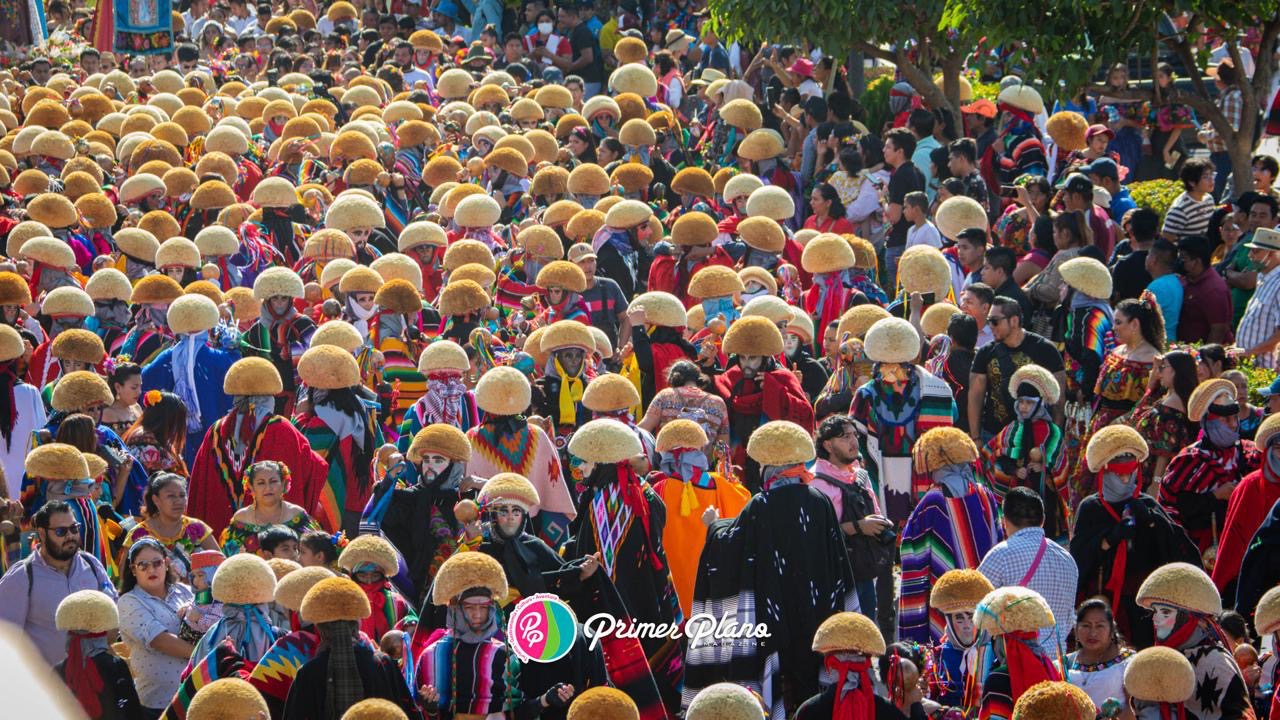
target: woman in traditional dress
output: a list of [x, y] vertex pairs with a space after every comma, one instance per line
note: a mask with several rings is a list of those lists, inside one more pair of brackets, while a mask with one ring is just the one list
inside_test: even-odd
[[222, 533], [220, 545], [228, 556], [243, 552], [257, 553], [259, 549], [258, 533], [274, 526], [283, 525], [301, 536], [303, 532], [320, 527], [303, 508], [284, 500], [285, 494], [289, 491], [291, 478], [288, 468], [281, 463], [274, 461], [261, 461], [250, 467], [244, 478], [244, 492], [252, 494], [252, 503], [238, 510], [232, 517], [230, 523]]
[[1081, 604], [1076, 613], [1075, 635], [1079, 648], [1066, 657], [1066, 680], [1087, 692], [1098, 709], [1118, 701], [1121, 708], [1128, 707], [1128, 698], [1124, 691], [1125, 669], [1135, 652], [1124, 645], [1110, 607], [1104, 599], [1094, 598]]
[[1155, 359], [1148, 383], [1147, 391], [1129, 416], [1129, 421], [1148, 442], [1150, 455], [1143, 465], [1143, 481], [1151, 483], [1150, 492], [1155, 495], [1171, 459], [1183, 448], [1191, 444], [1197, 429], [1187, 416], [1186, 407], [1197, 384], [1197, 361], [1191, 353], [1181, 350], [1174, 350]]

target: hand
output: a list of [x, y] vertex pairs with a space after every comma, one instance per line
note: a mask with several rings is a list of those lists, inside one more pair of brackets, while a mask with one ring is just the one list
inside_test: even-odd
[[1016, 200], [1022, 207], [1029, 207], [1033, 204], [1030, 199], [1029, 194], [1025, 185], [1016, 186]]
[[1213, 491], [1214, 497], [1219, 500], [1228, 500], [1238, 483], [1236, 482], [1231, 482], [1222, 485]]
[[710, 506], [701, 514], [701, 520], [705, 527], [709, 527], [720, 518], [719, 510], [714, 506]]
[[863, 518], [857, 522], [860, 534], [871, 536], [877, 536], [892, 525], [891, 521], [883, 517], [873, 515]]
[[429, 707], [433, 707], [437, 705], [439, 701], [439, 694], [435, 687], [430, 685], [423, 685], [419, 691], [424, 700], [424, 704]]
[[567, 705], [574, 694], [574, 689], [572, 685], [563, 683], [558, 683], [546, 692], [541, 699], [541, 703], [544, 708], [555, 707], [563, 707]]
[[702, 362], [710, 362], [715, 360], [718, 354], [718, 349], [713, 341], [708, 340], [704, 340], [698, 352], [698, 360]]
[[600, 553], [586, 556], [582, 565], [580, 575], [580, 580], [585, 580], [592, 576], [599, 568], [600, 558]]
[[1261, 676], [1262, 668], [1256, 664], [1243, 668], [1242, 670], [1246, 684], [1250, 687], [1255, 687]]
[[913, 315], [923, 311], [923, 295], [918, 292], [912, 292], [909, 297], [911, 311]]
[[462, 493], [480, 489], [485, 485], [485, 480], [475, 476], [467, 475], [461, 480], [459, 487], [459, 492]]
[[1028, 468], [1024, 466], [1025, 467], [1019, 467], [1015, 472], [1016, 477], [1021, 480], [1025, 480], [1028, 475]]

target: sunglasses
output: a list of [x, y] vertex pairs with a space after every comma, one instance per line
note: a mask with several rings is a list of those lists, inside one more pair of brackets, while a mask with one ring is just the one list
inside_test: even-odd
[[1003, 316], [987, 316], [988, 323], [992, 325], [996, 325], [1003, 321], [1007, 319]]
[[146, 572], [152, 569], [159, 569], [165, 566], [166, 561], [163, 557], [158, 559], [147, 561], [137, 561], [133, 564], [135, 571]]
[[77, 535], [81, 532], [83, 526], [79, 523], [73, 523], [75, 524], [64, 526], [47, 528], [48, 532], [57, 538], [64, 538], [68, 535], [73, 533]]

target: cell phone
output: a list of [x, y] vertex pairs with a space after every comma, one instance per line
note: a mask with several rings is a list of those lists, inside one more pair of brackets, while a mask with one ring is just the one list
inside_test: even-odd
[[936, 294], [932, 292], [922, 294], [922, 300], [925, 305], [931, 305], [935, 302]]
[[1018, 189], [1016, 186], [1006, 185], [1001, 185], [1000, 194], [1001, 198], [1016, 198], [1018, 194]]

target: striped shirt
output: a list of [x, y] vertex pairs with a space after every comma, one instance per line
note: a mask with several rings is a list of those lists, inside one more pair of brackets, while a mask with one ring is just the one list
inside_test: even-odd
[[[1239, 325], [1236, 340], [1238, 346], [1248, 350], [1262, 343], [1272, 336], [1280, 327], [1280, 268], [1273, 268], [1270, 272], [1258, 272], [1256, 289], [1249, 301]], [[1274, 348], [1269, 351], [1257, 355], [1255, 364], [1261, 368], [1276, 369], [1279, 352]]]
[[1190, 235], [1203, 235], [1207, 233], [1211, 217], [1215, 207], [1213, 197], [1207, 193], [1201, 201], [1194, 200], [1188, 193], [1183, 192], [1176, 198], [1165, 217], [1162, 233], [1176, 240]]
[[[1069, 552], [1056, 542], [1048, 540], [1045, 551], [1034, 573], [1025, 586], [1043, 596], [1053, 612], [1057, 627], [1040, 630], [1040, 646], [1049, 657], [1055, 658], [1065, 650], [1065, 643], [1075, 621], [1075, 604], [1079, 574], [1078, 566]], [[1019, 530], [989, 551], [977, 569], [996, 587], [1018, 586], [1031, 568], [1045, 535], [1042, 527], [1029, 527]]]

